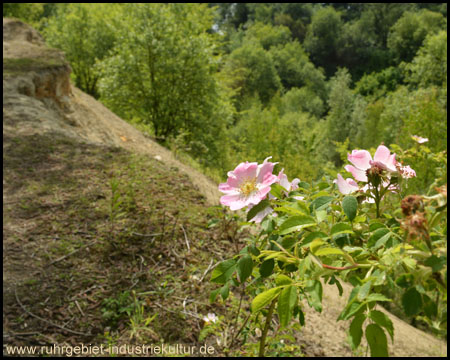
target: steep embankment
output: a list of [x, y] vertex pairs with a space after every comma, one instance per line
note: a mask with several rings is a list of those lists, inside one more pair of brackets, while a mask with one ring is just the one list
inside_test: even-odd
[[[34, 345], [94, 343], [150, 343], [165, 342], [196, 343], [202, 324], [201, 316], [209, 312], [228, 314], [223, 305], [208, 305], [207, 295], [211, 289], [204, 277], [208, 266], [229, 255], [230, 244], [237, 244], [233, 222], [223, 221], [209, 230], [206, 224], [213, 216], [223, 220], [223, 212], [207, 210], [207, 205], [218, 204], [217, 186], [200, 173], [177, 161], [170, 153], [108, 110], [102, 105], [70, 84], [70, 66], [59, 51], [47, 48], [37, 32], [19, 21], [3, 19], [3, 159], [4, 163], [3, 194], [3, 250], [4, 345]], [[335, 323], [344, 299], [339, 297], [335, 287], [324, 286], [324, 313], [318, 314], [306, 307], [308, 324], [297, 337], [308, 356], [352, 356], [346, 341], [346, 322]], [[433, 356], [446, 354], [446, 344], [391, 316], [395, 324], [395, 343], [390, 348], [396, 356]], [[157, 318], [144, 326], [145, 320], [153, 316]], [[139, 309], [142, 301], [144, 313]]]
[[174, 166], [187, 175], [211, 205], [217, 205], [219, 196], [216, 185], [199, 172], [176, 160], [170, 151], [157, 144], [117, 116], [90, 96], [71, 85], [69, 80], [70, 68], [61, 52], [45, 47], [42, 39], [37, 32], [18, 21], [3, 19], [4, 38], [3, 42], [4, 72], [3, 88], [4, 86], [3, 112], [7, 119], [16, 119], [13, 124], [4, 121], [4, 130], [22, 134], [41, 133], [51, 131], [56, 131], [69, 137], [100, 145], [116, 146], [154, 156], [159, 155], [167, 167]]

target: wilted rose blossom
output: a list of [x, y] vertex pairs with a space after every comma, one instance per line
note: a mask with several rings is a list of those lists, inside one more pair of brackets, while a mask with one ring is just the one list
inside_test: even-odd
[[273, 168], [276, 163], [268, 162], [269, 156], [263, 163], [259, 165], [255, 162], [251, 163], [247, 162], [239, 164], [233, 171], [228, 172], [228, 177], [227, 182], [219, 184], [219, 190], [226, 194], [220, 198], [221, 205], [229, 206], [231, 210], [238, 210], [250, 205], [255, 205], [265, 198], [270, 191], [270, 186], [277, 181], [278, 177], [272, 174]]
[[416, 176], [416, 174], [414, 170], [408, 165], [407, 166], [403, 166], [399, 164], [397, 164], [397, 167], [399, 172], [403, 178], [411, 178]]
[[413, 135], [410, 137], [418, 143], [421, 144], [429, 141], [428, 138], [424, 138], [416, 135]]

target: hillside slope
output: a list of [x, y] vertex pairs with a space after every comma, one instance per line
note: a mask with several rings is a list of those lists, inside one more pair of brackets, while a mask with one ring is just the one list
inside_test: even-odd
[[[40, 34], [17, 20], [3, 19], [3, 159], [4, 163], [3, 194], [3, 254], [4, 345], [43, 345], [57, 343], [71, 344], [106, 341], [111, 343], [175, 341], [195, 344], [202, 325], [201, 315], [213, 311], [219, 314], [228, 314], [222, 304], [209, 305], [207, 295], [212, 288], [204, 277], [209, 265], [227, 257], [231, 246], [242, 246], [231, 223], [223, 220], [215, 228], [208, 228], [208, 219], [227, 217], [222, 212], [207, 207], [218, 203], [218, 188], [202, 174], [177, 161], [170, 152], [145, 136], [92, 98], [70, 84], [70, 66], [59, 51], [46, 48]], [[335, 323], [344, 299], [339, 297], [336, 288], [324, 286], [324, 313], [318, 314], [306, 307], [307, 325], [298, 338], [308, 356], [351, 356], [352, 352], [346, 342], [346, 322]], [[395, 344], [389, 347], [395, 356], [437, 356], [446, 354], [446, 344], [390, 315], [395, 324]], [[153, 315], [157, 318], [148, 326], [141, 325]], [[127, 316], [135, 320], [136, 327], [127, 325]], [[145, 309], [144, 314], [140, 309], [141, 302]]]

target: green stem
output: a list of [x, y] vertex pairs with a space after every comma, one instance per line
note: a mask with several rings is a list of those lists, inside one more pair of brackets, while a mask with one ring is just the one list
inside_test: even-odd
[[265, 326], [262, 335], [260, 342], [259, 357], [264, 357], [265, 349], [265, 344], [266, 338], [270, 325], [272, 318], [273, 312], [277, 299], [276, 297], [272, 302], [270, 306], [268, 314], [267, 314]]
[[378, 188], [376, 185], [375, 190], [375, 195], [376, 211], [376, 217], [379, 218], [380, 218], [380, 211], [379, 207], [380, 203], [380, 198], [381, 200], [380, 194], [378, 190]]

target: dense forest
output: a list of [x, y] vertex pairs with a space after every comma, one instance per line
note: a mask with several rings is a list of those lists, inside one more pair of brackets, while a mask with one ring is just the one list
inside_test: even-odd
[[[427, 174], [411, 181], [410, 191], [424, 191], [443, 170], [443, 155], [428, 155], [446, 150], [447, 117], [447, 5], [443, 3], [385, 3], [381, 4], [343, 3], [217, 3], [89, 4], [11, 3], [3, 5], [3, 15], [20, 18], [39, 29], [49, 45], [64, 50], [73, 70], [73, 81], [76, 86], [98, 99], [123, 118], [131, 122], [185, 159], [189, 157], [217, 181], [224, 179], [227, 171], [242, 161], [260, 161], [269, 156], [282, 163], [287, 173], [304, 181], [312, 181], [324, 176], [335, 177], [351, 149], [374, 149], [381, 143], [394, 148], [416, 171]], [[427, 138], [428, 142], [419, 146], [412, 136]]]

